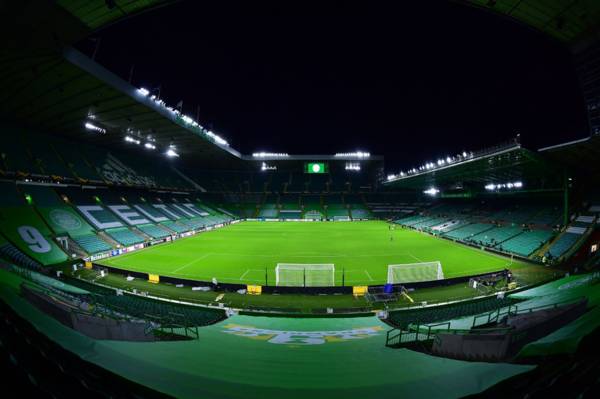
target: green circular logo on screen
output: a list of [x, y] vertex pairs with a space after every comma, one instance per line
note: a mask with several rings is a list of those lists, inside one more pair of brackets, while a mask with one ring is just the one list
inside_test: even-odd
[[318, 164], [313, 164], [312, 167], [312, 171], [316, 173], [320, 172], [321, 168], [322, 167]]
[[50, 220], [55, 224], [67, 230], [73, 230], [81, 228], [82, 224], [80, 220], [72, 214], [66, 211], [58, 209], [53, 209], [55, 210], [50, 211], [49, 216]]

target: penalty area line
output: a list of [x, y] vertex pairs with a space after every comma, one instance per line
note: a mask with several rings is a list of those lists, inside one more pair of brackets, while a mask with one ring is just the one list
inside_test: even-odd
[[204, 255], [174, 270], [172, 273], [176, 273], [181, 270], [182, 270], [187, 267], [192, 265], [197, 262], [211, 255], [212, 254], [208, 253]]
[[365, 274], [366, 274], [370, 281], [374, 281], [370, 274], [369, 274], [367, 270], [364, 270]]
[[238, 279], [241, 280], [243, 280], [246, 275], [252, 270], [248, 269], [241, 275], [242, 276]]

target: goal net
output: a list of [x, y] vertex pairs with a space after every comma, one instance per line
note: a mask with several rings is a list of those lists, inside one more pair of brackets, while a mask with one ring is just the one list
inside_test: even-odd
[[427, 281], [440, 280], [444, 278], [442, 267], [440, 261], [435, 261], [433, 262], [426, 262], [406, 264], [396, 264], [388, 266], [388, 272], [387, 283], [393, 284], [400, 283], [406, 283]]
[[276, 286], [303, 287], [323, 287], [335, 285], [335, 271], [334, 264], [302, 264], [278, 263], [276, 267]]

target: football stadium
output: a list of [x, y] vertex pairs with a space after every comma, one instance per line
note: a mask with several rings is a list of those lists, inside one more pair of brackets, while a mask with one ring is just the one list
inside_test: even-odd
[[[6, 397], [227, 398], [316, 398], [595, 397], [600, 391], [600, 362], [594, 352], [600, 332], [600, 4], [593, 0], [497, 0], [427, 1], [401, 9], [313, 9], [274, 10], [245, 4], [206, 7], [195, 1], [127, 0], [59, 0], [0, 3], [2, 26], [0, 69], [0, 354]], [[387, 73], [374, 42], [363, 47], [357, 37], [373, 38], [353, 24], [358, 20], [370, 28], [408, 24], [406, 36], [389, 38], [399, 46], [428, 47], [429, 35], [412, 29], [424, 24], [439, 42], [447, 26], [474, 40], [475, 55], [506, 69], [507, 79], [459, 55], [473, 52], [465, 40], [435, 54], [411, 57], [415, 90], [437, 86], [421, 98], [391, 78], [362, 77], [354, 72], [374, 63], [368, 74]], [[486, 104], [477, 104], [481, 89], [502, 103], [513, 103], [519, 119], [493, 120], [494, 128], [461, 133], [444, 125], [486, 119]], [[289, 50], [298, 71], [279, 65], [256, 72], [250, 62], [265, 62], [265, 52], [284, 59]], [[436, 59], [436, 68], [463, 70], [466, 81], [429, 76], [429, 61]], [[407, 119], [421, 111], [420, 127], [407, 131], [390, 125], [394, 119]], [[289, 131], [275, 133], [265, 105], [271, 103]], [[385, 116], [373, 133], [362, 128], [373, 108]], [[304, 66], [327, 81], [314, 87], [300, 76]], [[357, 61], [356, 70], [346, 71], [328, 63], [326, 53], [341, 64]], [[349, 96], [384, 85], [351, 107]], [[381, 106], [408, 92], [405, 108]], [[455, 98], [437, 85], [464, 85]], [[292, 19], [315, 32], [293, 33]], [[331, 119], [310, 115], [323, 105]], [[253, 47], [258, 41], [270, 42], [277, 50]], [[546, 62], [544, 52], [560, 58], [560, 65]], [[531, 104], [529, 92], [536, 91], [541, 104]], [[460, 111], [462, 101], [470, 101], [474, 108]], [[214, 95], [194, 106], [189, 101]], [[582, 123], [559, 125], [568, 118]], [[232, 67], [217, 64], [222, 56]], [[336, 127], [336, 117], [348, 121]]]

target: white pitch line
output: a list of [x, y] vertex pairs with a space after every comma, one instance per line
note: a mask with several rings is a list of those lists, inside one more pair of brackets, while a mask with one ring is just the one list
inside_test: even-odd
[[246, 275], [249, 271], [250, 273], [250, 269], [247, 269], [242, 275], [239, 279], [239, 280], [243, 280], [243, 279]]
[[409, 257], [410, 255], [411, 257], [419, 262], [423, 262], [423, 261], [410, 253], [408, 253]]
[[197, 262], [209, 256], [211, 254], [209, 253], [206, 254], [182, 266], [171, 272], [174, 273], [175, 273], [187, 267], [192, 265]]
[[374, 281], [370, 274], [369, 274], [367, 270], [364, 270], [365, 274], [366, 274], [370, 281]]

